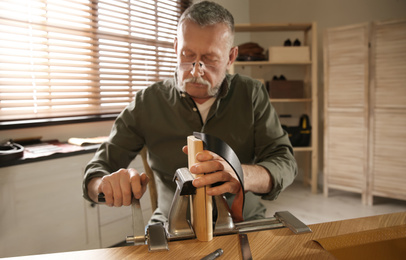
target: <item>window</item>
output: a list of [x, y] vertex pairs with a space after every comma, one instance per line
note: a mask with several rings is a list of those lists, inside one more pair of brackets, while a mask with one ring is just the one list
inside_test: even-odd
[[183, 9], [187, 7], [190, 1], [178, 0], [114, 0], [31, 0], [27, 1], [15, 0], [1, 0], [0, 8], [0, 121], [20, 119], [53, 118], [66, 116], [97, 115], [120, 112], [132, 99], [135, 93], [154, 82], [172, 77], [176, 64], [176, 58], [173, 48], [173, 40], [176, 34], [177, 22]]

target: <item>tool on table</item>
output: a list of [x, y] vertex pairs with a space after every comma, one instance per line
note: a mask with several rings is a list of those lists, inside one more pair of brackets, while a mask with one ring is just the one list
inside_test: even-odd
[[201, 259], [202, 260], [213, 260], [222, 255], [223, 254], [223, 250], [220, 248], [218, 249], [206, 256]]
[[250, 248], [247, 234], [239, 234], [240, 243], [242, 255], [243, 260], [253, 260]]
[[[141, 207], [139, 199], [132, 197], [132, 203], [131, 207], [132, 211], [133, 229], [133, 235], [126, 237], [126, 243], [132, 243], [135, 245], [144, 245], [147, 237], [148, 243], [149, 251], [155, 251], [168, 250], [168, 245], [166, 237], [166, 233], [161, 224], [152, 224], [148, 226], [147, 233], [145, 233], [144, 221]], [[105, 202], [104, 194], [99, 192], [98, 197], [98, 202]]]
[[[240, 181], [242, 194], [239, 200], [234, 199], [232, 207], [230, 209], [224, 196], [212, 196], [213, 213], [217, 217], [212, 219], [213, 223], [212, 235], [217, 236], [235, 234], [240, 234], [241, 242], [245, 254], [248, 242], [247, 236], [243, 233], [279, 228], [288, 227], [295, 234], [311, 232], [310, 228], [287, 211], [276, 212], [274, 216], [269, 218], [247, 221], [238, 221], [242, 216], [244, 197], [243, 178], [241, 165], [234, 151], [223, 141], [213, 136], [207, 134], [194, 132], [194, 137], [203, 141], [203, 148], [217, 154], [227, 161], [236, 174]], [[196, 188], [191, 184], [194, 179], [188, 168], [181, 168], [176, 171], [173, 179], [177, 186], [170, 209], [167, 223], [158, 223], [148, 226], [145, 234], [144, 227], [144, 223], [141, 218], [142, 214], [138, 200], [133, 200], [132, 206], [133, 212], [133, 236], [128, 237], [126, 241], [135, 245], [144, 244], [148, 244], [150, 251], [168, 250], [168, 241], [188, 239], [196, 238], [200, 240], [196, 235], [195, 228], [192, 224], [192, 220], [188, 218], [188, 210], [193, 207], [191, 197], [196, 194]], [[103, 201], [103, 194], [99, 194], [99, 201]]]

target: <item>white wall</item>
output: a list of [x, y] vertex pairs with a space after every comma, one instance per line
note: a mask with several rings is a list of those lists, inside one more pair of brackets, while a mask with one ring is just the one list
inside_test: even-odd
[[[244, 0], [213, 0], [213, 2], [215, 2], [221, 5], [227, 9], [233, 15], [235, 23], [238, 24], [246, 24], [250, 23], [250, 14], [249, 10], [250, 6], [250, 1]], [[236, 37], [235, 42], [239, 43], [246, 42], [250, 40], [250, 34], [248, 33], [239, 33]], [[195, 0], [192, 2], [196, 3], [201, 1], [200, 0]]]
[[251, 0], [249, 7], [251, 22], [256, 23], [266, 22], [270, 23], [277, 22], [304, 22], [317, 21], [322, 32], [325, 28], [379, 20], [385, 20], [397, 18], [406, 17], [406, 0], [313, 0]]
[[[250, 14], [249, 10], [250, 6], [250, 1], [244, 0], [215, 0], [213, 1], [221, 5], [231, 12], [230, 13], [234, 16], [235, 23], [239, 24], [244, 23], [250, 23]], [[193, 1], [196, 2], [198, 1]]]

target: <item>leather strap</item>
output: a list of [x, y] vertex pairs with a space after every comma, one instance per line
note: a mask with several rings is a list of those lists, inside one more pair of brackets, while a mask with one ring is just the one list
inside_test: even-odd
[[236, 194], [231, 207], [231, 214], [234, 222], [239, 222], [243, 221], [243, 211], [245, 199], [245, 194], [243, 182], [244, 180], [243, 176], [243, 172], [240, 161], [235, 153], [229, 145], [220, 139], [214, 136], [199, 132], [194, 132], [193, 135], [197, 138], [203, 141], [203, 145], [204, 149], [215, 153], [224, 159], [230, 166], [236, 174], [241, 186], [240, 190]]

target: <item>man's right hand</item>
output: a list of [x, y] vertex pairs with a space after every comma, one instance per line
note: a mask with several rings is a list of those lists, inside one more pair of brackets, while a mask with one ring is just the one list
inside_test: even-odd
[[89, 196], [93, 201], [97, 202], [97, 195], [100, 193], [104, 193], [105, 197], [105, 204], [111, 207], [112, 206], [118, 207], [123, 206], [127, 206], [131, 204], [132, 194], [136, 199], [140, 199], [147, 189], [147, 185], [149, 180], [148, 176], [145, 173], [139, 174], [135, 169], [132, 168], [128, 169], [121, 169], [109, 175], [107, 175], [101, 178], [95, 178], [91, 179], [88, 185]]

